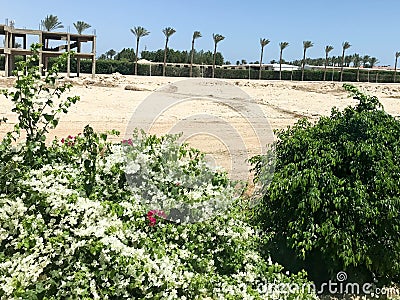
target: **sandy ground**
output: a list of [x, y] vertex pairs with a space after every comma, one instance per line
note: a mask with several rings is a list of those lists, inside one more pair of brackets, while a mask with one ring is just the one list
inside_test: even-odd
[[[273, 134], [267, 132], [269, 127], [274, 130], [286, 128], [303, 116], [311, 120], [317, 120], [320, 116], [329, 115], [332, 107], [342, 108], [357, 102], [349, 97], [340, 84], [336, 82], [310, 82], [223, 80], [213, 81], [212, 86], [202, 86], [201, 90], [191, 87], [191, 79], [164, 77], [125, 76], [118, 74], [108, 75], [96, 75], [95, 79], [85, 75], [80, 78], [69, 79], [74, 86], [68, 94], [69, 96], [80, 95], [80, 101], [70, 109], [69, 114], [61, 116], [59, 126], [50, 133], [51, 137], [63, 137], [80, 133], [87, 124], [102, 132], [114, 129], [121, 131], [121, 139], [126, 137], [129, 125], [152, 124], [151, 128], [146, 130], [152, 133], [163, 134], [174, 131], [189, 131], [191, 136], [186, 138], [190, 144], [208, 153], [208, 159], [215, 164], [220, 165], [239, 178], [246, 176], [244, 159], [263, 151], [260, 143], [266, 140], [261, 130], [271, 139]], [[368, 94], [377, 96], [384, 106], [386, 111], [395, 116], [400, 116], [400, 84], [385, 84], [361, 83], [355, 85]], [[0, 99], [0, 116], [9, 118], [9, 123], [0, 126], [0, 137], [15, 123], [15, 117], [11, 111], [11, 103], [1, 94]], [[269, 124], [267, 129], [265, 119], [258, 119], [246, 110], [251, 106], [261, 111]], [[2, 77], [0, 73], [0, 88], [11, 88], [15, 79]], [[173, 105], [166, 106], [162, 112], [157, 111], [163, 104], [162, 99], [173, 95]], [[230, 100], [242, 106], [229, 107]], [[180, 121], [186, 119], [185, 125], [176, 126]], [[142, 114], [138, 115], [138, 107], [144, 107]], [[217, 103], [213, 100], [225, 98]], [[254, 130], [260, 124], [260, 131]], [[201, 97], [200, 101], [193, 100]]]

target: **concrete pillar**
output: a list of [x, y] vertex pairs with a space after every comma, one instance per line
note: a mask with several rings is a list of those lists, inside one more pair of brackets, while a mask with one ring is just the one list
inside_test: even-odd
[[96, 70], [96, 36], [93, 37], [92, 50], [92, 78], [96, 77], [95, 76]]
[[[77, 61], [77, 77], [79, 77], [80, 73], [80, 59], [78, 56]], [[81, 43], [79, 40], [77, 43], [77, 53], [80, 53], [81, 51]]]
[[42, 46], [39, 50], [39, 71], [42, 76], [44, 75], [43, 70], [43, 45], [44, 47], [43, 42], [43, 37], [41, 32], [39, 35], [39, 40]]
[[68, 32], [67, 37], [67, 50], [68, 54], [67, 59], [67, 77], [70, 78], [70, 66], [71, 60], [70, 55], [69, 51], [70, 53], [70, 35]]
[[10, 76], [9, 71], [9, 33], [7, 30], [5, 33], [5, 52], [4, 50], [5, 56], [5, 75], [6, 77]]

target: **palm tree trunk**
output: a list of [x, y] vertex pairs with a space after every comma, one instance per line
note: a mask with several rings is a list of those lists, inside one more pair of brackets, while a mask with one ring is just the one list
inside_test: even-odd
[[394, 82], [396, 82], [396, 77], [397, 67], [397, 63], [398, 57], [396, 57], [395, 62], [394, 77]]
[[342, 83], [343, 79], [343, 73], [344, 59], [345, 49], [343, 49], [342, 57], [341, 68], [340, 80]]
[[326, 54], [325, 64], [324, 69], [324, 75], [323, 80], [326, 81], [326, 75], [328, 60], [328, 54]]
[[167, 52], [168, 38], [167, 36], [166, 40], [164, 52], [164, 56], [163, 71], [163, 76], [165, 76], [166, 66]]
[[137, 37], [136, 51], [135, 64], [135, 70], [134, 74], [137, 75], [137, 71], [138, 57], [139, 43], [139, 39], [141, 38]]
[[280, 62], [279, 77], [280, 81], [282, 78], [282, 67], [281, 69], [282, 63], [282, 49], [280, 52], [280, 61], [278, 62]]
[[195, 40], [193, 37], [192, 42], [191, 56], [190, 65], [190, 77], [194, 76], [193, 75], [192, 70], [193, 66], [194, 54], [194, 46]]
[[303, 56], [302, 69], [302, 81], [304, 81], [304, 74], [305, 60], [306, 52], [306, 48], [304, 48]]
[[357, 79], [358, 83], [360, 80], [359, 76], [360, 72], [360, 67], [358, 67], [357, 70]]
[[262, 46], [261, 51], [260, 63], [259, 76], [259, 80], [261, 80], [262, 65], [263, 53], [264, 46], [263, 48]]
[[217, 43], [215, 43], [214, 51], [213, 60], [212, 76], [213, 79], [215, 76], [215, 71], [216, 55]]

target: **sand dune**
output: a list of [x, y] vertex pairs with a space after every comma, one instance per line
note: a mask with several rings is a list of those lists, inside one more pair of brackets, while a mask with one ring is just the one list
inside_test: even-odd
[[[267, 119], [271, 129], [282, 129], [293, 124], [301, 117], [305, 117], [311, 120], [316, 120], [323, 115], [328, 115], [334, 106], [342, 109], [348, 105], [357, 103], [354, 99], [348, 97], [341, 84], [336, 82], [306, 82], [272, 81], [219, 80], [212, 84], [213, 93], [226, 90], [226, 86], [235, 87], [238, 94], [248, 95], [251, 102], [243, 102], [243, 108], [233, 112], [225, 111], [224, 103], [200, 102], [189, 101], [170, 108], [157, 117], [150, 132], [160, 134], [166, 133], [182, 119], [201, 113], [210, 116], [216, 116], [220, 121], [234, 128], [238, 128], [237, 132], [242, 136], [246, 149], [241, 145], [229, 148], [229, 144], [235, 145], [237, 141], [227, 133], [220, 139], [200, 134], [187, 140], [193, 145], [205, 151], [210, 154], [209, 158], [234, 173], [243, 173], [242, 170], [237, 170], [234, 163], [239, 157], [251, 156], [261, 152], [259, 141], [250, 127], [245, 127], [254, 122], [240, 115], [240, 111], [245, 110], [248, 103], [256, 104]], [[88, 123], [98, 131], [119, 130], [124, 137], [128, 124], [135, 115], [135, 110], [140, 104], [163, 88], [163, 92], [171, 94], [177, 93], [176, 86], [180, 87], [183, 81], [191, 79], [164, 77], [125, 76], [118, 74], [108, 75], [97, 75], [95, 80], [88, 76], [69, 79], [75, 85], [67, 95], [80, 95], [81, 101], [72, 107], [67, 115], [61, 116], [59, 126], [49, 135], [60, 137], [78, 134]], [[400, 84], [391, 84], [357, 83], [356, 86], [367, 93], [378, 97], [384, 106], [387, 112], [395, 116], [400, 116]], [[15, 121], [15, 117], [11, 112], [11, 103], [0, 95], [0, 114], [10, 119], [9, 124], [0, 126], [0, 137], [6, 132]], [[203, 116], [190, 123], [190, 130], [202, 127], [208, 119]], [[0, 77], [0, 89], [11, 87], [14, 79], [10, 78]], [[203, 97], [212, 99], [213, 95], [208, 95], [205, 87]], [[190, 99], [190, 83], [189, 94], [183, 98]], [[154, 119], [150, 112], [147, 117]], [[214, 128], [221, 126], [216, 122]]]

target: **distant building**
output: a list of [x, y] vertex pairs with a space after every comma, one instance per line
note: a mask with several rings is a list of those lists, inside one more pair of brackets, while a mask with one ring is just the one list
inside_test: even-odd
[[[73, 34], [65, 32], [51, 32], [39, 30], [23, 29], [14, 28], [13, 24], [10, 23], [10, 26], [0, 24], [0, 36], [4, 36], [4, 47], [0, 47], [0, 55], [5, 54], [5, 76], [11, 76], [14, 68], [15, 58], [16, 55], [23, 56], [32, 55], [32, 51], [27, 46], [27, 39], [35, 38], [42, 46], [39, 52], [39, 66], [41, 73], [43, 69], [47, 69], [47, 62], [49, 57], [56, 57], [61, 55], [66, 52], [76, 49], [74, 56], [77, 60], [77, 76], [79, 76], [80, 70], [80, 59], [92, 59], [92, 75], [95, 76], [96, 52], [96, 35]], [[81, 53], [82, 43], [90, 42], [92, 43], [91, 52], [87, 53]], [[68, 55], [67, 68], [67, 76], [70, 76], [71, 57]], [[22, 39], [21, 48], [17, 47], [16, 39]], [[60, 45], [54, 47], [46, 46], [49, 45], [49, 41]]]

